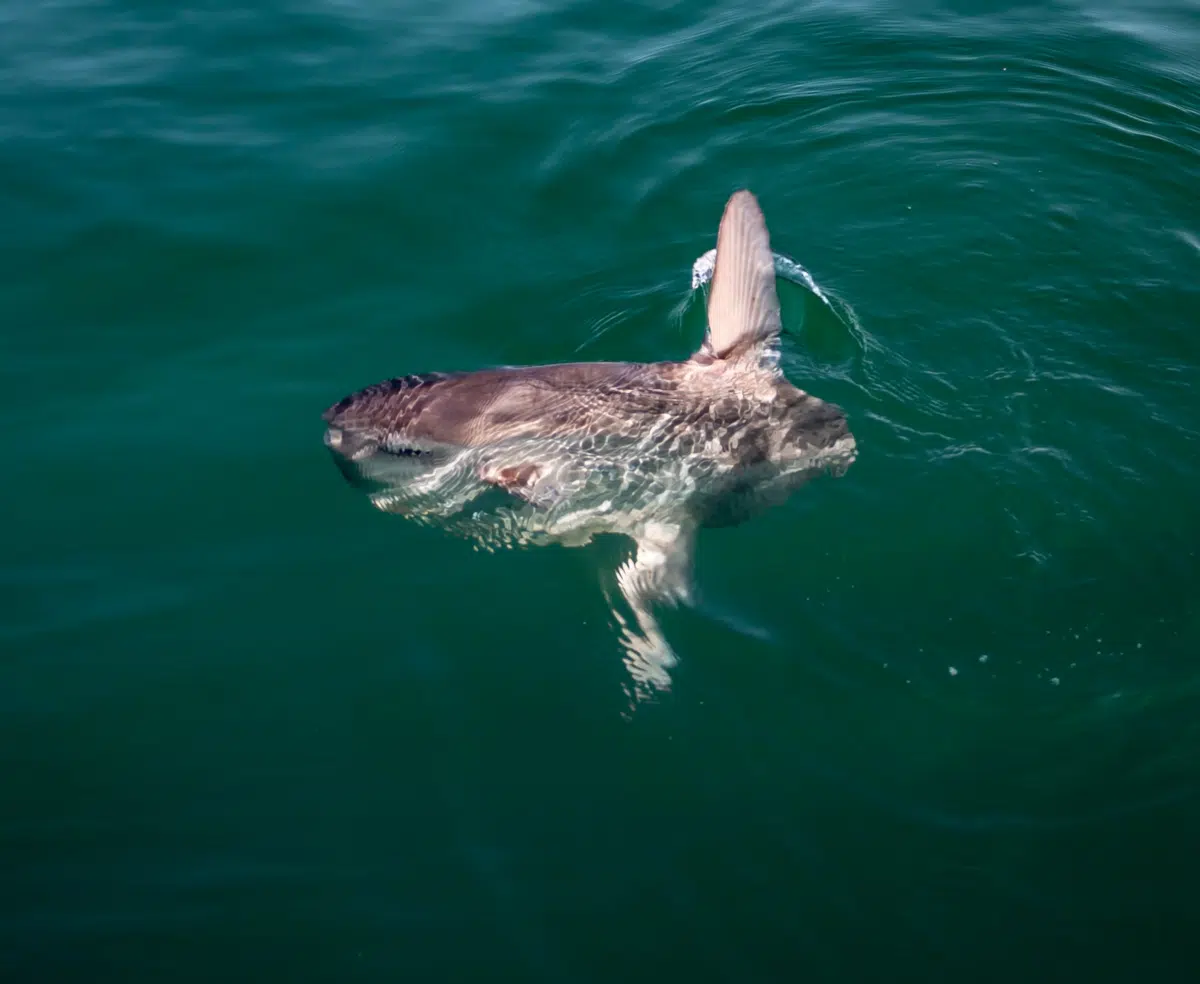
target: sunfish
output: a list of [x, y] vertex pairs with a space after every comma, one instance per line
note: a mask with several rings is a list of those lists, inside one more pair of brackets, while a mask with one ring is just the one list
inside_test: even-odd
[[740, 189], [726, 203], [719, 227], [705, 338], [690, 359], [655, 363], [588, 362], [407, 375], [369, 386], [343, 399], [324, 412], [326, 444], [349, 482], [367, 491], [374, 506], [469, 537], [488, 548], [526, 544], [584, 545], [596, 534], [615, 533], [631, 537], [637, 549], [616, 571], [616, 583], [634, 617], [636, 628], [615, 609], [630, 672], [638, 683], [664, 689], [676, 659], [653, 614], [655, 606], [691, 602], [692, 547], [699, 528], [740, 523], [776, 504], [820, 472], [843, 474], [856, 458], [856, 443], [841, 408], [792, 386], [779, 368], [780, 309], [768, 231], [757, 199]]

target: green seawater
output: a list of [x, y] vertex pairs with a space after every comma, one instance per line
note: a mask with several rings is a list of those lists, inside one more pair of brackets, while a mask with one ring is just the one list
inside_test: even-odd
[[[601, 3], [591, 0], [300, 1], [172, 6], [135, 0], [0, 1], [0, 508], [0, 979], [9, 984], [271, 981], [523, 982], [1190, 981], [1200, 974], [1200, 21], [1196, 1]], [[700, 343], [704, 308], [690, 288], [691, 263], [712, 247], [725, 198], [743, 185], [759, 196], [777, 251], [805, 266], [835, 308], [785, 281], [783, 367], [794, 383], [845, 408], [860, 451], [845, 477], [821, 479], [750, 524], [703, 532], [696, 553], [697, 605], [662, 614], [678, 659], [668, 691], [634, 702], [604, 584], [628, 543], [490, 553], [375, 509], [341, 478], [322, 442], [322, 410], [356, 388], [402, 373], [561, 361], [682, 359]]]

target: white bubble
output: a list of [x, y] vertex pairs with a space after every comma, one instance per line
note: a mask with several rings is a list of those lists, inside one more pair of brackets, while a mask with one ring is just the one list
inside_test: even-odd
[[958, 671], [954, 666], [949, 667], [949, 672], [951, 676], [957, 676]]

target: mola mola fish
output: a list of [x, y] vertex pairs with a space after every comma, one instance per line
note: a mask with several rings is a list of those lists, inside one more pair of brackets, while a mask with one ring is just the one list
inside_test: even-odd
[[640, 686], [666, 687], [676, 659], [654, 615], [655, 607], [691, 602], [692, 548], [699, 528], [741, 523], [784, 499], [819, 472], [843, 473], [856, 458], [856, 444], [842, 409], [792, 386], [778, 367], [781, 323], [774, 259], [764, 218], [755, 196], [743, 189], [730, 196], [720, 221], [704, 341], [688, 360], [652, 363], [588, 362], [407, 375], [367, 386], [327, 409], [325, 442], [348, 481], [367, 492], [375, 507], [470, 538], [485, 547], [543, 544], [583, 545], [600, 533], [631, 537], [637, 549], [616, 571], [616, 582], [634, 620], [615, 610], [630, 671]]

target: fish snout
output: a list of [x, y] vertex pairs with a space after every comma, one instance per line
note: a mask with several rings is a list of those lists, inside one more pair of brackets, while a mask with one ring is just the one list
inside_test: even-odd
[[331, 423], [327, 428], [324, 435], [324, 445], [336, 454], [351, 461], [358, 461], [373, 454], [379, 448], [379, 441], [369, 433], [336, 423]]

